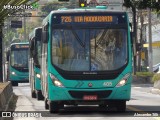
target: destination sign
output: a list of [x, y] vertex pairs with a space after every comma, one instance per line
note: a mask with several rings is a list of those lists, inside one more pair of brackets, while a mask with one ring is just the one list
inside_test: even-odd
[[29, 45], [14, 45], [13, 48], [19, 49], [20, 48], [29, 48]]
[[113, 16], [61, 16], [61, 21], [62, 23], [73, 22], [113, 22]]
[[55, 17], [54, 15], [53, 19], [54, 17], [53, 23], [56, 23], [54, 24], [58, 23], [61, 24], [59, 23], [63, 24], [76, 23], [111, 23], [116, 24], [118, 23], [118, 19], [117, 16], [105, 15], [101, 15], [97, 16], [99, 15], [87, 16], [81, 16], [83, 15], [77, 16], [66, 16], [68, 15], [64, 16], [66, 15], [62, 16]]

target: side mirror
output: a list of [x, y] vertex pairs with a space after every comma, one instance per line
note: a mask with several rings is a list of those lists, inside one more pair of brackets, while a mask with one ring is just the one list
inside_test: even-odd
[[37, 57], [35, 57], [33, 58], [34, 64], [35, 66], [39, 68], [40, 68], [40, 65], [38, 61]]
[[132, 27], [132, 23], [129, 23], [130, 29], [130, 34], [131, 44], [133, 47], [133, 35], [134, 35]]
[[42, 31], [42, 41], [43, 43], [47, 43], [48, 41], [48, 23], [47, 23], [43, 26]]
[[133, 46], [133, 34], [134, 36], [133, 32], [130, 32], [131, 45]]
[[7, 60], [8, 61], [9, 61], [9, 57], [10, 53], [8, 50], [6, 54]]

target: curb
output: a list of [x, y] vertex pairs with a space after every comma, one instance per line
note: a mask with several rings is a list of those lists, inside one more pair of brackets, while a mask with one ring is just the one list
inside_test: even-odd
[[11, 99], [13, 95], [13, 90], [10, 80], [9, 82], [1, 83], [0, 84], [0, 85], [4, 85], [5, 86], [1, 88], [0, 91], [0, 111], [6, 111], [8, 107], [8, 104]]

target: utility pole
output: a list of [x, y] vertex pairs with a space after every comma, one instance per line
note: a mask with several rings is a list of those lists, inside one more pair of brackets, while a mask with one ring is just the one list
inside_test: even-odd
[[133, 25], [134, 30], [133, 31], [134, 35], [133, 40], [133, 51], [134, 49], [133, 54], [134, 52], [133, 61], [134, 63], [133, 66], [134, 64], [133, 68], [133, 72], [135, 76], [137, 69], [137, 65], [136, 54], [136, 50], [137, 36], [137, 28], [136, 15], [136, 10], [135, 6], [132, 6], [133, 18], [133, 23], [134, 27]]
[[149, 42], [149, 46], [148, 55], [149, 61], [148, 59], [149, 63], [149, 71], [152, 72], [153, 72], [153, 60], [152, 47], [152, 29], [151, 25], [152, 27], [151, 20], [151, 10], [152, 9], [148, 8], [148, 32], [149, 36], [148, 34]]
[[[139, 18], [140, 16], [140, 35], [139, 42], [141, 45], [142, 46], [144, 42], [142, 41], [144, 41], [143, 36], [143, 31], [144, 27], [143, 23], [144, 25], [143, 11], [144, 10], [140, 10], [139, 14], [140, 12]], [[141, 56], [142, 50], [139, 50], [138, 53], [139, 53], [138, 56], [138, 71], [139, 71], [143, 70], [140, 68], [142, 67], [141, 64], [141, 58], [142, 60]]]
[[24, 41], [27, 41], [26, 32], [26, 22], [25, 11], [24, 12], [24, 24], [23, 22], [24, 28]]
[[2, 36], [3, 38], [2, 30], [2, 26], [0, 24], [0, 82], [3, 82], [3, 68], [2, 55], [3, 54], [2, 51]]

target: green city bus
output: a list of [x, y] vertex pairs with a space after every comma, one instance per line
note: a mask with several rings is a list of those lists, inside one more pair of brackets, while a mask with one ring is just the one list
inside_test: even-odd
[[18, 83], [29, 82], [29, 78], [28, 61], [28, 57], [29, 43], [27, 42], [20, 42], [18, 43], [12, 43], [10, 46], [7, 57], [8, 64], [7, 73], [7, 80], [11, 82], [13, 86], [18, 86]]
[[132, 51], [130, 30], [129, 21], [128, 17], [127, 12], [121, 11], [109, 11], [105, 9], [99, 9], [99, 7], [96, 9], [69, 9], [57, 10], [53, 11], [43, 20], [42, 29], [42, 62], [41, 71], [42, 93], [44, 97], [45, 103], [45, 108], [51, 112], [58, 112], [59, 110], [64, 108], [64, 105], [75, 105], [92, 104], [99, 105], [99, 107], [112, 107], [112, 106], [116, 107], [118, 111], [124, 112], [126, 109], [126, 101], [130, 100], [131, 91], [132, 69]]
[[41, 90], [41, 77], [40, 79], [41, 71], [41, 40], [42, 28], [40, 27], [38, 27], [34, 29], [29, 35], [29, 63], [29, 79], [31, 90], [31, 94], [32, 98], [37, 98], [37, 100], [43, 100], [43, 96]]

